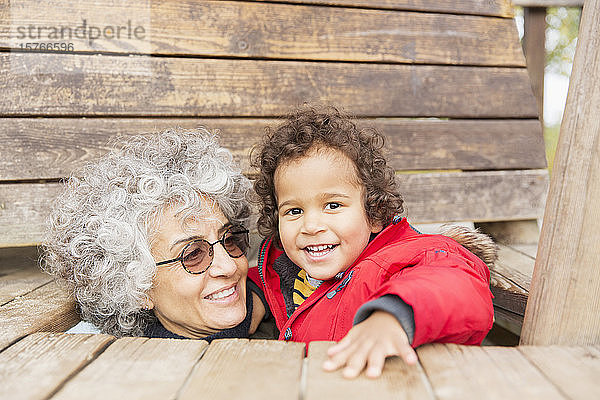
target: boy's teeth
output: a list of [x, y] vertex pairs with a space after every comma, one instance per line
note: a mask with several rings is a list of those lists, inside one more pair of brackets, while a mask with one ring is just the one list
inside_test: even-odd
[[322, 251], [328, 249], [333, 248], [333, 245], [320, 245], [316, 246], [308, 246], [307, 248], [311, 251]]
[[228, 296], [234, 293], [235, 291], [235, 287], [232, 287], [232, 288], [221, 291], [212, 295], [208, 296], [208, 299], [213, 300], [215, 300], [223, 298]]

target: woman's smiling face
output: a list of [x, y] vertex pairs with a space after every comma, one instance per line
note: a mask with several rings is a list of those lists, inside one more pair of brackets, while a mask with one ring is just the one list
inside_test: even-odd
[[[211, 266], [203, 274], [189, 274], [178, 261], [158, 267], [149, 296], [154, 313], [165, 328], [174, 333], [191, 338], [200, 338], [237, 325], [243, 321], [246, 315], [246, 280], [248, 269], [247, 257], [232, 258], [225, 250], [220, 242], [213, 246], [213, 258]], [[216, 205], [212, 209], [207, 206], [201, 213], [185, 223], [175, 214], [177, 210], [170, 207], [163, 211], [159, 224], [159, 228], [152, 241], [151, 252], [156, 262], [173, 259], [180, 256], [184, 247], [190, 242], [197, 239], [204, 239], [211, 243], [215, 242], [222, 238], [229, 225], [228, 220]]]

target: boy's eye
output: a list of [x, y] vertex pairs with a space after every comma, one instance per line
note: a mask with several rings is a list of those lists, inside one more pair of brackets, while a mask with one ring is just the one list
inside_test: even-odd
[[325, 208], [330, 210], [334, 210], [342, 206], [340, 205], [342, 204], [334, 202], [330, 202], [329, 204], [328, 202]]
[[287, 210], [284, 215], [300, 215], [302, 212], [303, 211], [299, 208], [292, 208], [288, 210]]

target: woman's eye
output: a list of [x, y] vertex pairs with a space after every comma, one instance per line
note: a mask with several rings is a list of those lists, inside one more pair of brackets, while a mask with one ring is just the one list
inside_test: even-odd
[[340, 203], [332, 202], [327, 204], [325, 208], [330, 210], [334, 210], [340, 207], [341, 207], [341, 205]]

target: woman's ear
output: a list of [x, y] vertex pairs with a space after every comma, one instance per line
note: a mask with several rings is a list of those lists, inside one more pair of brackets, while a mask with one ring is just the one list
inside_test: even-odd
[[147, 311], [149, 311], [153, 309], [154, 307], [154, 305], [150, 297], [147, 297], [146, 301], [144, 303], [143, 309]]

